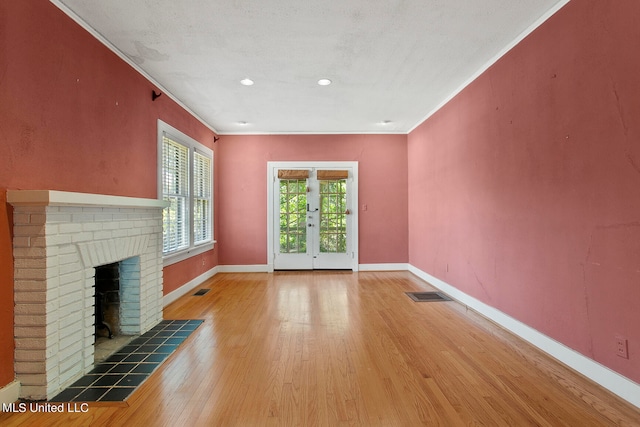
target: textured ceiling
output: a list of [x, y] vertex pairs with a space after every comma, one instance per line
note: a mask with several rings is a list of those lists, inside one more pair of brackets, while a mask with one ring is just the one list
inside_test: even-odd
[[[51, 0], [60, 8], [108, 44], [212, 128], [221, 134], [248, 133], [406, 133], [417, 125], [513, 44], [567, 1], [547, 0], [514, 1], [510, 0], [315, 0], [135, 0]], [[247, 87], [239, 83], [242, 78], [251, 78], [256, 84]], [[330, 78], [333, 84], [319, 87], [319, 78]]]

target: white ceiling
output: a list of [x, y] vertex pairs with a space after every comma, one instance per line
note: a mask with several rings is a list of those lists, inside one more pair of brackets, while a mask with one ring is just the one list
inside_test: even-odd
[[[170, 96], [179, 101], [210, 127], [221, 134], [276, 133], [406, 133], [410, 131], [518, 41], [569, 0], [313, 0], [51, 0], [55, 4], [134, 65]], [[248, 87], [239, 83], [242, 78], [252, 78], [256, 84]], [[319, 78], [330, 78], [333, 84], [319, 87]]]

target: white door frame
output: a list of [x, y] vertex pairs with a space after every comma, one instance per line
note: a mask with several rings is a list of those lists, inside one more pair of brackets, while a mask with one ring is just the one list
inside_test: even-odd
[[352, 223], [351, 232], [348, 237], [351, 241], [352, 255], [352, 263], [351, 270], [358, 271], [359, 262], [358, 231], [358, 165], [358, 161], [291, 161], [271, 162], [267, 162], [267, 230], [268, 260], [267, 262], [268, 272], [274, 272], [274, 258], [275, 256], [274, 245], [275, 238], [274, 233], [274, 183], [277, 179], [277, 169], [302, 169], [309, 168], [321, 169], [323, 168], [332, 169], [351, 168], [353, 175], [350, 198], [352, 202], [351, 211], [351, 219]]

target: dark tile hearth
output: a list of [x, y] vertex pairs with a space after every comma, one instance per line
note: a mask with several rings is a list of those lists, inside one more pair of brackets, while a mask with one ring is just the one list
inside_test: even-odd
[[133, 340], [98, 365], [94, 369], [50, 400], [50, 402], [114, 402], [126, 400], [136, 388], [146, 380], [152, 373], [204, 320], [164, 320], [147, 332]]

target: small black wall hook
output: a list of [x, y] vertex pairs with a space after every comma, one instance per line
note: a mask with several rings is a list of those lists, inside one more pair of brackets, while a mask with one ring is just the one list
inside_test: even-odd
[[159, 97], [163, 94], [161, 93], [162, 92], [158, 93], [157, 94], [155, 90], [152, 90], [152, 101], [154, 101]]
[[214, 144], [215, 143], [221, 138], [219, 137], [214, 135], [213, 140]]

